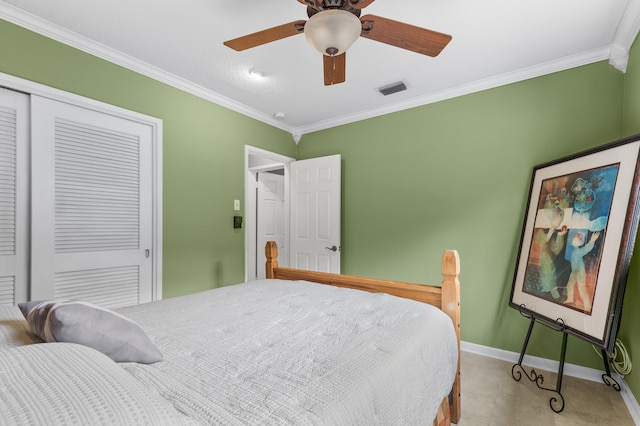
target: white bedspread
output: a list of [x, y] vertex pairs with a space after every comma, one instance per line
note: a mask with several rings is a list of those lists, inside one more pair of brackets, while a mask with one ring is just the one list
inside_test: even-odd
[[252, 425], [397, 425], [430, 424], [442, 399], [450, 392], [456, 371], [457, 349], [453, 326], [450, 319], [438, 309], [421, 303], [389, 296], [302, 282], [270, 280], [236, 285], [206, 292], [117, 310], [142, 326], [163, 354], [166, 361], [150, 365], [120, 364], [144, 384], [159, 393], [181, 411], [206, 424], [231, 425], [247, 424]]
[[196, 421], [178, 412], [171, 404], [156, 393], [151, 392], [105, 355], [85, 346], [68, 343], [40, 343], [0, 350], [0, 426], [98, 425], [113, 426], [199, 425]]

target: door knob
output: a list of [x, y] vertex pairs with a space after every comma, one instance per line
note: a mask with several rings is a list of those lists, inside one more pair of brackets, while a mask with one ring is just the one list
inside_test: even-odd
[[337, 246], [333, 245], [335, 246], [330, 247], [326, 247], [324, 248], [332, 251], [335, 252], [338, 250]]

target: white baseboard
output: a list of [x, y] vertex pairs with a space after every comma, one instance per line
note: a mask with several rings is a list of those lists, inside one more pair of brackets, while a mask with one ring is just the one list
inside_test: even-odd
[[[517, 363], [520, 355], [519, 353], [493, 348], [463, 341], [461, 344], [461, 350], [467, 352], [485, 356], [513, 363]], [[640, 405], [628, 386], [623, 377], [615, 373], [611, 375], [619, 384], [621, 388], [620, 393], [635, 423], [640, 426]], [[603, 371], [567, 363], [565, 363], [563, 373], [568, 376], [596, 382], [602, 382], [602, 377]], [[553, 372], [557, 372], [559, 368], [559, 361], [556, 361], [538, 357], [525, 355], [522, 363], [528, 367], [541, 370]]]

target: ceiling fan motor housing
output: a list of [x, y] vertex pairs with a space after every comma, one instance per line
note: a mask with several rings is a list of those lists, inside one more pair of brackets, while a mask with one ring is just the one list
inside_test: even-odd
[[360, 3], [360, 0], [308, 0], [305, 2], [307, 6], [307, 14], [309, 18], [318, 13], [323, 11], [330, 10], [344, 10], [349, 12], [353, 14], [358, 17], [360, 16], [361, 10], [353, 7], [353, 4], [357, 4]]
[[323, 0], [323, 4], [326, 8], [339, 7], [344, 6], [349, 1], [341, 0]]

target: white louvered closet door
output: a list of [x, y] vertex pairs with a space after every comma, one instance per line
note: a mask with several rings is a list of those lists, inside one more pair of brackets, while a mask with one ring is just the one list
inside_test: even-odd
[[34, 237], [31, 250], [31, 299], [63, 298], [84, 300], [111, 308], [152, 301], [152, 168], [151, 153], [152, 129], [147, 125], [87, 109], [32, 95], [31, 105], [32, 119], [32, 233]]
[[29, 109], [29, 95], [0, 88], [0, 305], [11, 305], [27, 300], [28, 250], [28, 185]]

